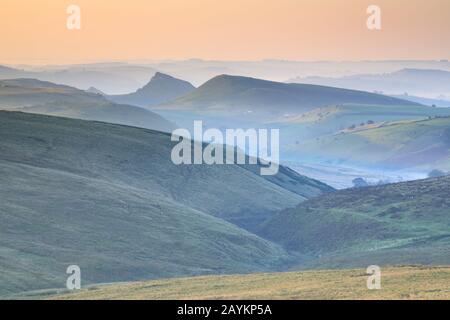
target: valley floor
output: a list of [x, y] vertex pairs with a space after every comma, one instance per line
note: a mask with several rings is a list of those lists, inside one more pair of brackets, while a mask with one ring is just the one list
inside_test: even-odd
[[165, 299], [175, 300], [194, 299], [337, 299], [450, 299], [450, 267], [432, 267], [411, 266], [407, 267], [398, 267], [382, 268], [381, 283], [382, 288], [378, 290], [367, 290], [367, 283], [368, 276], [363, 269], [295, 272], [222, 276], [208, 276], [128, 283], [96, 286], [92, 286], [74, 293], [64, 293], [45, 297], [51, 299], [86, 299], [90, 300], [99, 299], [146, 299], [150, 300]]

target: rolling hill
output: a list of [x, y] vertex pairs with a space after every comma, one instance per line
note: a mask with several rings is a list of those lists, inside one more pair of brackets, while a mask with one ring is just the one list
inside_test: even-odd
[[[420, 119], [426, 118], [429, 114], [438, 113], [416, 103], [390, 97], [364, 92], [312, 85], [288, 84], [244, 77], [223, 75], [214, 78], [187, 95], [168, 103], [150, 108], [170, 120], [185, 128], [191, 128], [194, 120], [202, 120], [205, 127], [224, 129], [229, 128], [275, 128], [280, 129], [282, 149], [287, 145], [326, 134], [333, 133], [343, 125], [351, 125], [356, 119], [357, 123], [369, 120], [371, 114], [378, 114], [377, 119], [395, 119], [400, 120], [404, 116]], [[327, 108], [339, 108], [339, 114], [335, 112], [336, 117], [328, 123], [298, 121], [304, 114], [318, 112]], [[351, 117], [344, 109], [348, 109], [353, 108]], [[450, 115], [448, 109], [446, 114]]]
[[309, 197], [331, 191], [328, 186], [299, 175], [283, 167], [277, 176], [265, 178], [255, 173], [254, 166], [220, 165], [212, 166], [205, 165], [175, 166], [169, 157], [174, 143], [170, 141], [170, 135], [150, 130], [104, 123], [24, 113], [0, 111], [0, 118], [0, 228], [0, 295], [25, 291], [65, 286], [66, 268], [73, 264], [81, 266], [83, 283], [95, 283], [136, 280], [189, 275], [248, 272], [285, 269], [294, 259], [284, 249], [237, 226], [255, 227], [282, 208], [292, 207]]
[[416, 105], [418, 104], [399, 99], [366, 92], [319, 86], [298, 84], [289, 84], [237, 76], [221, 75], [210, 80], [192, 92], [178, 99], [158, 107], [158, 109], [165, 109], [203, 111], [208, 111], [212, 113], [223, 113], [228, 114], [232, 113], [245, 114], [250, 117], [254, 115], [273, 115], [271, 116], [290, 114], [298, 115], [316, 108], [329, 105], [344, 104], [409, 105]]
[[450, 190], [450, 176], [381, 186], [342, 190], [303, 202], [295, 208], [282, 211], [264, 224], [257, 234], [281, 245], [288, 250], [313, 257], [301, 267], [337, 268], [344, 267], [365, 267], [369, 265], [418, 264], [431, 264], [446, 265], [450, 264], [450, 201], [448, 197]]
[[177, 79], [168, 75], [157, 72], [152, 78], [148, 84], [133, 93], [121, 95], [111, 95], [107, 96], [108, 99], [117, 103], [122, 103], [145, 107], [164, 103], [175, 99], [189, 93], [195, 89], [189, 82]]
[[0, 109], [7, 110], [14, 110], [26, 112], [68, 117], [89, 120], [94, 120], [140, 127], [164, 131], [172, 131], [176, 126], [162, 117], [150, 111], [134, 106], [113, 103], [107, 100], [101, 95], [84, 91], [71, 87], [33, 79], [15, 79], [13, 80], [4, 80], [0, 81]]
[[321, 137], [303, 144], [293, 145], [289, 152], [299, 157], [306, 157], [308, 161], [333, 162], [345, 163], [365, 167], [383, 168], [392, 170], [399, 169], [419, 170], [427, 172], [433, 169], [450, 170], [450, 117], [439, 117], [425, 120], [390, 122], [365, 126], [344, 131], [340, 133]]
[[[311, 85], [287, 84], [249, 78], [223, 75], [212, 79], [192, 92], [170, 103], [152, 107], [154, 111], [183, 127], [192, 129], [194, 120], [202, 120], [206, 128], [217, 128], [223, 131], [229, 128], [274, 128], [280, 130], [280, 149], [282, 162], [289, 161], [298, 168], [306, 164], [342, 165], [357, 166], [367, 172], [367, 176], [382, 176], [378, 170], [384, 170], [383, 164], [376, 162], [377, 157], [369, 157], [378, 149], [372, 148], [373, 152], [361, 153], [361, 158], [365, 157], [369, 161], [358, 161], [358, 156], [353, 159], [351, 150], [358, 146], [343, 144], [335, 147], [333, 143], [337, 135], [349, 128], [360, 129], [368, 129], [385, 125], [389, 122], [412, 120], [424, 120], [429, 118], [450, 116], [450, 108], [434, 108], [408, 101], [365, 92]], [[395, 181], [409, 178], [410, 174], [396, 171], [409, 169], [409, 165], [399, 162], [389, 170], [395, 171], [388, 174]], [[327, 173], [326, 182], [330, 183], [335, 178]], [[333, 153], [336, 148], [342, 149], [343, 156]], [[413, 172], [413, 175], [423, 177], [424, 172]], [[387, 153], [393, 153], [397, 149], [390, 149]], [[381, 157], [387, 154], [382, 152]], [[421, 152], [418, 148], [415, 152]]]

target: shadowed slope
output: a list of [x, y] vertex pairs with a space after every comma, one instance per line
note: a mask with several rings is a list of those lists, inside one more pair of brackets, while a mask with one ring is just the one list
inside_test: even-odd
[[[305, 199], [300, 193], [310, 193], [315, 185], [317, 195], [330, 188], [312, 180], [303, 191], [303, 185], [309, 179], [287, 171], [280, 172], [277, 181], [272, 182], [254, 173], [252, 169], [235, 165], [209, 166], [205, 165], [177, 166], [171, 162], [170, 155], [173, 144], [168, 134], [142, 129], [109, 124], [13, 112], [0, 112], [0, 226], [0, 292], [7, 293], [65, 285], [65, 269], [72, 264], [80, 265], [83, 273], [83, 281], [88, 283], [133, 280], [184, 275], [272, 270], [284, 267], [290, 258], [281, 248], [217, 217], [238, 223], [257, 224], [278, 209], [293, 206]], [[296, 182], [289, 190], [282, 187], [282, 182], [287, 183]]]
[[450, 177], [444, 177], [382, 186], [343, 190], [303, 202], [295, 208], [283, 211], [269, 221], [257, 233], [282, 245], [288, 249], [317, 257], [309, 266], [331, 267], [350, 266], [366, 266], [371, 264], [388, 265], [411, 263], [434, 264], [450, 264], [450, 201], [448, 197], [450, 190]]

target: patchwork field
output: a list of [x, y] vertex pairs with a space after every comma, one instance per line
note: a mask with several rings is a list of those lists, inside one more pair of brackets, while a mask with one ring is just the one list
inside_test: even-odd
[[373, 168], [381, 168], [393, 170], [403, 170], [407, 168], [411, 170], [428, 172], [434, 169], [448, 170], [449, 168], [450, 118], [446, 116], [415, 121], [397, 121], [385, 123], [377, 127], [369, 126], [356, 127], [351, 130], [347, 129], [338, 134], [327, 135], [306, 143], [297, 145], [290, 151], [297, 154], [314, 155], [309, 157], [309, 161], [314, 160], [320, 162], [334, 161], [340, 164], [350, 164]]

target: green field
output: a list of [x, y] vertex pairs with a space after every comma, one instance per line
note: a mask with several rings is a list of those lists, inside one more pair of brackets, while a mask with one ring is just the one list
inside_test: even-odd
[[450, 117], [439, 117], [437, 118], [412, 121], [402, 121], [378, 124], [374, 127], [369, 126], [321, 137], [314, 140], [291, 147], [290, 152], [300, 156], [304, 154], [311, 160], [336, 162], [363, 166], [367, 168], [405, 169], [407, 168], [424, 171], [438, 168], [448, 170], [450, 169]]
[[37, 292], [21, 296], [25, 298], [69, 299], [83, 300], [110, 299], [156, 300], [161, 299], [268, 299], [364, 299], [450, 299], [450, 267], [415, 267], [390, 267], [381, 269], [381, 290], [367, 290], [367, 276], [365, 269], [278, 273], [225, 276], [214, 276], [161, 280], [120, 284], [91, 286], [78, 292], [71, 293], [60, 291]]

